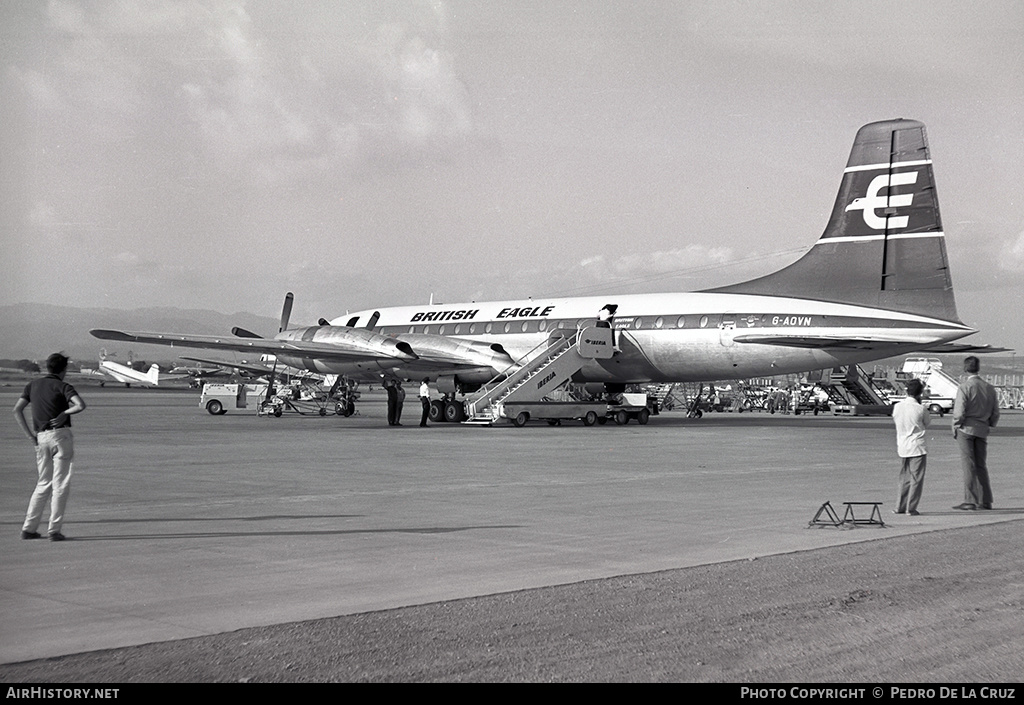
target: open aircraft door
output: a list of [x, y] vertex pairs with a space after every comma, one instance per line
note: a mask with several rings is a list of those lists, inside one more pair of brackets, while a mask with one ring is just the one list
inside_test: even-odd
[[731, 347], [735, 345], [734, 334], [735, 336], [736, 322], [737, 318], [735, 314], [731, 313], [727, 313], [723, 315], [721, 322], [718, 327], [720, 332], [720, 344], [724, 347]]

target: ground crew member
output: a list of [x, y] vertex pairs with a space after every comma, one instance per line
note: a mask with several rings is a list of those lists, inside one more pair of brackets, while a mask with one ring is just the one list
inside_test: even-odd
[[429, 385], [428, 387], [429, 378], [423, 378], [423, 379], [419, 388], [419, 396], [422, 408], [421, 420], [419, 425], [422, 427], [426, 427], [431, 403]]

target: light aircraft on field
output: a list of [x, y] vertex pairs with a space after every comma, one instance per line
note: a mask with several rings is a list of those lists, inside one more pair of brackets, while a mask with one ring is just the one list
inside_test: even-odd
[[953, 352], [950, 342], [977, 332], [960, 321], [956, 309], [925, 126], [918, 121], [899, 119], [864, 125], [857, 133], [830, 218], [820, 239], [796, 262], [776, 272], [745, 282], [703, 291], [392, 307], [358, 311], [311, 327], [289, 328], [291, 293], [287, 296], [279, 334], [268, 340], [236, 327], [233, 337], [93, 330], [95, 338], [276, 355], [279, 361], [301, 369], [365, 380], [430, 378], [452, 403], [456, 393], [472, 392], [496, 376], [523, 363], [521, 359], [550, 337], [594, 323], [600, 311], [613, 330], [614, 354], [589, 360], [570, 378], [575, 382], [599, 384], [612, 394], [633, 383], [723, 380], [780, 375], [853, 364], [924, 350]]
[[[134, 384], [145, 386], [159, 386], [160, 367], [154, 363], [145, 374], [129, 366], [120, 364], [107, 359], [105, 353], [100, 360], [98, 369], [100, 373], [128, 387]], [[99, 384], [104, 387], [106, 379]]]

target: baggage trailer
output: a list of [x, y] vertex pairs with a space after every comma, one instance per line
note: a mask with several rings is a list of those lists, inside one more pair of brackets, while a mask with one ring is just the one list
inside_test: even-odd
[[503, 405], [501, 415], [506, 418], [510, 419], [515, 426], [521, 427], [531, 420], [545, 420], [551, 425], [559, 425], [564, 420], [581, 420], [587, 426], [592, 426], [604, 419], [607, 413], [608, 405], [604, 402], [581, 402], [569, 401], [565, 402], [545, 401], [538, 402], [516, 402]]
[[879, 415], [892, 416], [892, 405], [864, 404], [839, 404], [831, 406], [832, 415], [866, 416]]
[[502, 417], [510, 419], [515, 426], [521, 427], [533, 419], [545, 420], [551, 425], [558, 425], [565, 420], [581, 420], [585, 425], [604, 424], [610, 419], [618, 425], [624, 425], [634, 418], [641, 425], [647, 424], [651, 414], [647, 394], [621, 394], [616, 401], [558, 401], [512, 402], [503, 404], [500, 412]]

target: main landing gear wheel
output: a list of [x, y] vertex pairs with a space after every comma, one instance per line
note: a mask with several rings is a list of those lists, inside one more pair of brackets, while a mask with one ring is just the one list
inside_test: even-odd
[[436, 399], [431, 402], [428, 414], [429, 420], [434, 423], [437, 423], [445, 421], [445, 404], [442, 400]]
[[524, 427], [529, 420], [530, 416], [529, 412], [523, 411], [518, 414], [513, 420], [513, 424], [517, 427]]
[[453, 423], [459, 423], [466, 419], [465, 408], [462, 402], [454, 401], [450, 401], [445, 404], [444, 411], [444, 420]]
[[594, 411], [588, 411], [584, 417], [583, 422], [585, 426], [591, 426], [595, 425], [598, 421], [598, 414]]

